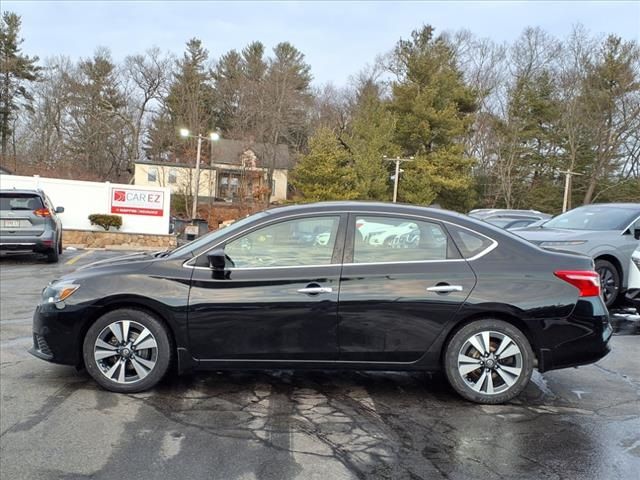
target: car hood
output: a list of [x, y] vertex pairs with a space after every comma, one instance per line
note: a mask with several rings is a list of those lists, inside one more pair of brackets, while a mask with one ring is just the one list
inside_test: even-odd
[[611, 233], [613, 232], [607, 231], [575, 230], [534, 227], [515, 230], [511, 230], [511, 232], [536, 244], [549, 241], [561, 241], [584, 240], [589, 240], [594, 238], [594, 234], [600, 237]]
[[158, 252], [139, 252], [137, 253], [124, 255], [98, 261], [80, 267], [75, 271], [84, 271], [97, 268], [117, 266], [117, 265], [137, 263], [150, 263], [158, 258], [154, 255]]

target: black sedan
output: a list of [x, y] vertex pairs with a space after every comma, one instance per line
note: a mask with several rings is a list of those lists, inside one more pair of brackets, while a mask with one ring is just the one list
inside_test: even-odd
[[[592, 259], [581, 255], [548, 251], [486, 223], [439, 209], [377, 203], [339, 202], [277, 208], [253, 215], [177, 249], [154, 254], [139, 254], [92, 264], [49, 284], [34, 315], [34, 345], [30, 352], [47, 361], [84, 367], [102, 387], [115, 392], [138, 392], [153, 387], [175, 362], [178, 372], [198, 370], [294, 368], [384, 370], [444, 370], [453, 388], [466, 399], [486, 403], [500, 403], [515, 397], [527, 385], [534, 367], [541, 371], [591, 363], [607, 354], [611, 330]], [[399, 236], [411, 231], [411, 242], [368, 242], [361, 229], [372, 226]]]

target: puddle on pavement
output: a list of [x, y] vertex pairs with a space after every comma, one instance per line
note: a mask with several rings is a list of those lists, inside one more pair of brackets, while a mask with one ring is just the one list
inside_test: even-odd
[[640, 335], [640, 314], [634, 307], [628, 307], [624, 308], [611, 309], [610, 313], [610, 319], [615, 335]]

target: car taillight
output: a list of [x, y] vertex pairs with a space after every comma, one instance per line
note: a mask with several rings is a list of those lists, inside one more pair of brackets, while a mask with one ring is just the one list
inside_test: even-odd
[[51, 212], [46, 208], [40, 208], [42, 209], [37, 209], [32, 212], [37, 216], [42, 217], [49, 217], [51, 216]]
[[569, 283], [578, 289], [580, 297], [596, 296], [600, 296], [600, 279], [598, 273], [586, 270], [584, 271], [558, 271], [554, 272], [555, 276]]

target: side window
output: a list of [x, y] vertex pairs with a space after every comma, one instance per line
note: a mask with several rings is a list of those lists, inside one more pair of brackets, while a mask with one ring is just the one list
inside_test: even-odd
[[358, 263], [398, 262], [409, 261], [444, 260], [448, 258], [457, 258], [454, 250], [450, 248], [448, 236], [439, 224], [430, 222], [398, 217], [376, 216], [356, 216], [353, 262]]
[[339, 216], [326, 216], [322, 217], [310, 217], [284, 221], [261, 228], [227, 243], [225, 247], [225, 253], [238, 268], [276, 267], [315, 265], [327, 265], [331, 264], [340, 218]]
[[449, 231], [464, 258], [471, 258], [479, 254], [491, 246], [493, 241], [486, 237], [470, 230], [455, 226], [448, 226]]

